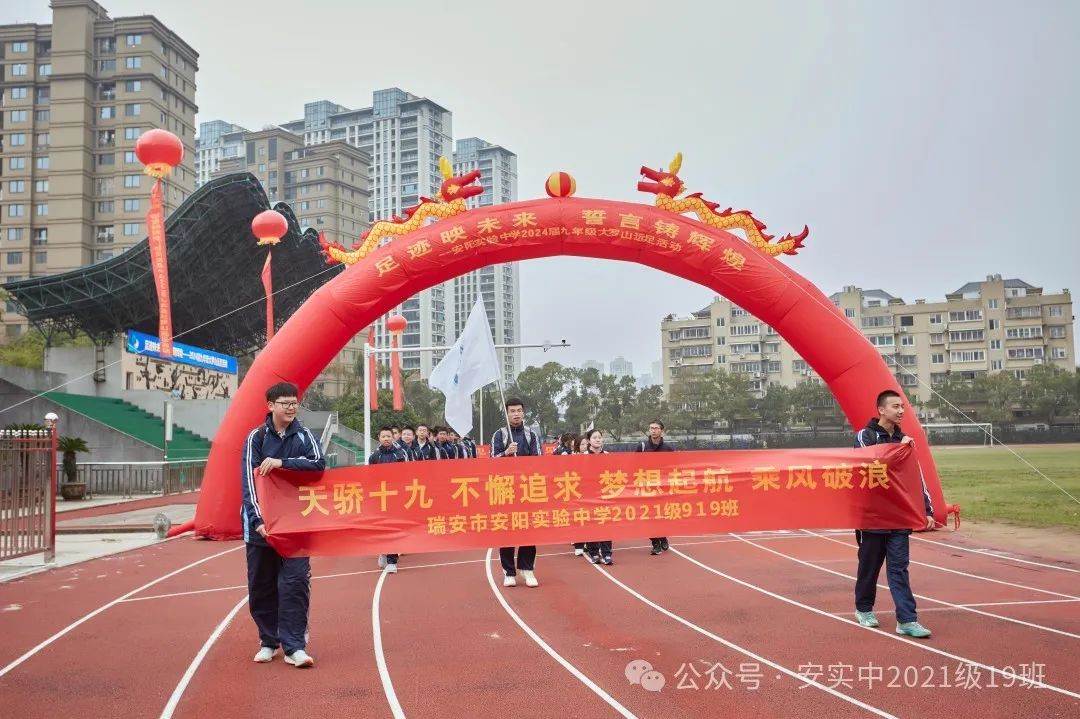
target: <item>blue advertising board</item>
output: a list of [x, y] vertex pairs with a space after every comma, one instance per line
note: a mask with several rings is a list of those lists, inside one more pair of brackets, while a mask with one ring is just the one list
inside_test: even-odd
[[190, 365], [237, 375], [237, 358], [208, 350], [178, 343], [173, 343], [173, 357], [163, 357], [160, 353], [160, 341], [158, 337], [133, 330], [128, 330], [126, 341], [126, 350], [131, 353], [150, 356]]

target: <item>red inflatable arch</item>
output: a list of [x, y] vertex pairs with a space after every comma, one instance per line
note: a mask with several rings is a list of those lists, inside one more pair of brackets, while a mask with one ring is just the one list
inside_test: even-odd
[[[878, 351], [816, 287], [778, 260], [730, 233], [650, 205], [559, 196], [471, 210], [412, 231], [375, 250], [318, 290], [283, 326], [250, 368], [214, 440], [194, 521], [196, 534], [217, 539], [240, 537], [240, 455], [243, 438], [265, 415], [264, 389], [278, 381], [291, 381], [304, 390], [351, 338], [388, 311], [425, 288], [491, 264], [562, 255], [636, 262], [697, 283], [725, 296], [774, 328], [827, 383], [853, 426], [859, 427], [876, 414], [875, 397], [885, 387], [903, 393]], [[937, 471], [917, 416], [909, 406], [904, 428], [913, 438], [940, 525], [945, 520], [944, 501]]]

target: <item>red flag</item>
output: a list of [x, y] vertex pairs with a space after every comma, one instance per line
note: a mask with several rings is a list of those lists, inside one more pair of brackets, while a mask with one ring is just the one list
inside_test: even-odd
[[159, 307], [159, 325], [160, 355], [166, 358], [171, 358], [173, 354], [170, 290], [162, 198], [161, 181], [156, 180], [152, 189], [150, 200], [150, 207], [146, 217], [151, 266], [155, 282]]
[[[370, 401], [370, 408], [374, 411], [378, 409], [377, 361], [373, 353], [368, 358]], [[373, 326], [369, 331], [367, 342], [367, 346], [373, 347], [375, 342], [375, 330]]]
[[266, 337], [268, 343], [271, 340], [274, 334], [273, 301], [271, 262], [272, 253], [268, 251], [261, 275], [262, 282], [266, 296]]
[[[402, 383], [401, 377], [400, 358], [399, 353], [393, 352], [391, 355], [391, 367], [393, 398], [393, 409], [400, 412], [403, 408]], [[392, 349], [397, 349], [398, 345], [398, 338], [395, 333], [392, 337]]]

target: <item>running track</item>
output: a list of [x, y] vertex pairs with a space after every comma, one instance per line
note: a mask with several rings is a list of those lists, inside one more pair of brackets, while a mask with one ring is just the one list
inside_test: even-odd
[[[246, 609], [242, 544], [181, 539], [0, 584], [0, 708], [11, 717], [261, 717], [276, 715], [375, 717], [889, 717], [1076, 717], [1080, 709], [1080, 564], [1049, 558], [996, 554], [947, 531], [918, 536], [912, 543], [912, 575], [922, 621], [935, 631], [929, 642], [896, 637], [888, 590], [878, 590], [879, 630], [862, 629], [851, 620], [855, 553], [852, 533], [796, 532], [673, 538], [673, 550], [660, 557], [649, 556], [645, 541], [618, 545], [613, 568], [594, 567], [560, 546], [541, 548], [537, 564], [541, 588], [502, 588], [498, 563], [480, 551], [405, 556], [399, 574], [383, 578], [371, 557], [313, 559], [312, 670], [250, 662], [259, 644]], [[659, 693], [629, 683], [623, 672], [631, 660], [646, 660], [667, 679]]]

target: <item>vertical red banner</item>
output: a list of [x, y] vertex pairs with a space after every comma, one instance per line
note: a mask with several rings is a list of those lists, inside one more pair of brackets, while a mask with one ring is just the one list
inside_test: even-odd
[[271, 263], [272, 251], [268, 252], [261, 275], [262, 282], [266, 297], [266, 338], [268, 343], [272, 339], [274, 332], [273, 303], [272, 278]]
[[161, 183], [158, 179], [151, 190], [150, 207], [146, 217], [152, 271], [155, 281], [159, 307], [159, 331], [160, 347], [159, 352], [163, 357], [172, 358], [173, 352], [171, 306], [165, 230]]
[[[400, 412], [403, 408], [403, 397], [401, 376], [400, 359], [400, 354], [394, 351], [391, 355], [391, 377], [393, 396], [393, 409]], [[392, 335], [392, 349], [398, 349], [398, 337], [396, 333]]]
[[[377, 364], [375, 355], [371, 354], [368, 358], [368, 378], [370, 394], [370, 409], [374, 411], [378, 409], [378, 397]], [[367, 341], [367, 346], [374, 347], [375, 339], [375, 330], [373, 326], [369, 331]]]

